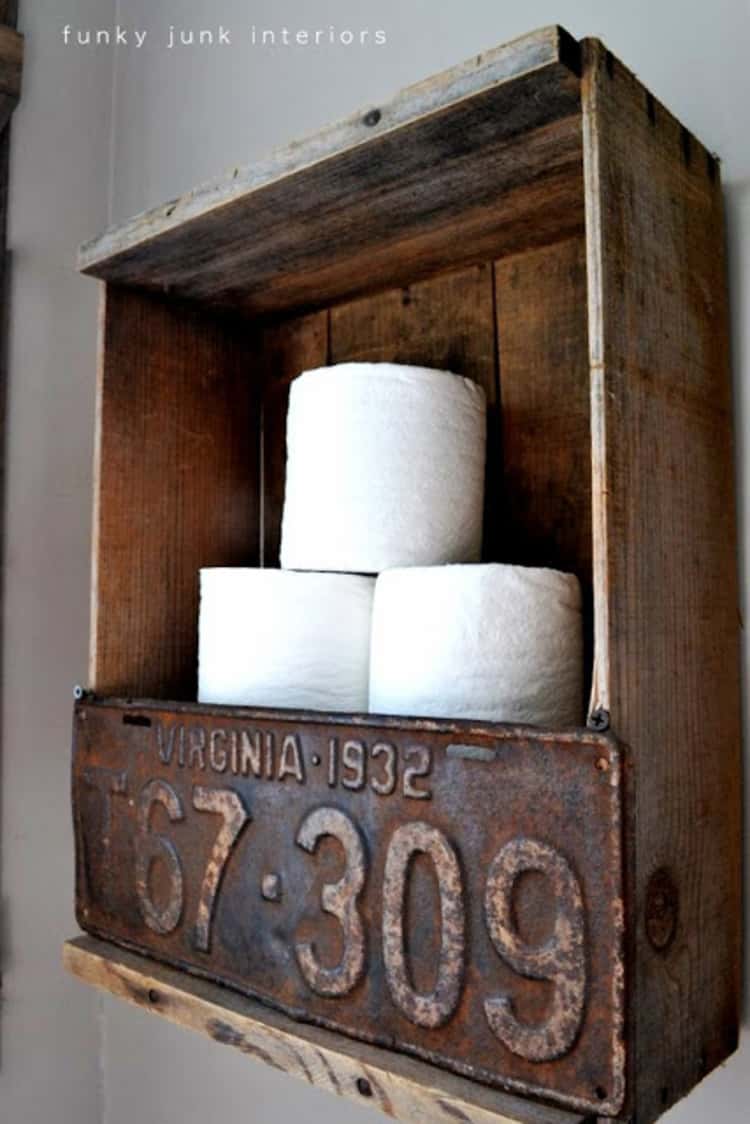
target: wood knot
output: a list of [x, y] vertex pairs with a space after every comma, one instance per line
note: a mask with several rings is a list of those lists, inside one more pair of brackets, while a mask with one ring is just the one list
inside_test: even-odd
[[676, 934], [678, 918], [679, 895], [676, 885], [669, 871], [665, 868], [660, 868], [651, 875], [646, 892], [645, 921], [648, 939], [654, 949], [662, 953], [666, 952], [673, 942]]

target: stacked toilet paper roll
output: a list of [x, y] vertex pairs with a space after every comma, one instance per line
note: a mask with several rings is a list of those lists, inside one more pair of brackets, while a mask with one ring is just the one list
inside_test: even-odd
[[447, 372], [388, 364], [351, 363], [304, 373], [292, 383], [287, 428], [287, 477], [282, 529], [281, 570], [216, 569], [201, 571], [199, 700], [205, 702], [442, 717], [460, 717], [557, 727], [578, 724], [582, 716], [582, 635], [580, 590], [576, 578], [550, 570], [477, 563], [481, 553], [485, 455], [486, 411], [483, 391], [469, 380]]
[[287, 477], [282, 529], [281, 564], [283, 568], [375, 573], [391, 567], [477, 561], [481, 555], [486, 431], [485, 392], [475, 382], [447, 372], [385, 363], [346, 363], [303, 373], [291, 386], [287, 427]]
[[554, 727], [580, 724], [583, 705], [581, 595], [577, 578], [554, 570], [491, 564], [487, 565], [397, 569], [381, 574], [377, 582], [373, 614], [369, 703], [371, 712], [384, 714], [470, 718]]
[[199, 701], [240, 705], [318, 709], [326, 711], [365, 711], [368, 703], [369, 653], [374, 580], [363, 576], [316, 573], [301, 573], [267, 569], [202, 569], [199, 629]]

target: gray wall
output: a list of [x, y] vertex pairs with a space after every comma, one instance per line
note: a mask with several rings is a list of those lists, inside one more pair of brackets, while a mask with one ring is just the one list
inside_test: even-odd
[[[86, 1124], [93, 1119], [111, 1124], [198, 1124], [217, 1115], [259, 1124], [296, 1118], [333, 1124], [374, 1118], [363, 1109], [329, 1098], [235, 1053], [108, 1000], [95, 1000], [59, 972], [58, 945], [73, 930], [67, 772], [70, 685], [84, 675], [87, 621], [89, 506], [94, 380], [95, 286], [73, 275], [74, 244], [102, 227], [108, 210], [114, 221], [174, 195], [227, 166], [251, 160], [265, 150], [481, 50], [545, 23], [562, 22], [576, 35], [597, 34], [723, 159], [730, 231], [743, 571], [748, 553], [747, 445], [750, 365], [750, 151], [746, 123], [750, 77], [745, 55], [750, 18], [748, 0], [603, 2], [599, 0], [462, 0], [440, 5], [426, 0], [321, 0], [313, 4], [296, 0], [124, 0], [103, 2], [28, 0], [24, 22], [31, 39], [24, 104], [15, 123], [10, 241], [14, 251], [5, 601], [2, 850], [4, 1004], [0, 1024], [0, 1116], [4, 1124]], [[745, 1124], [750, 1098], [750, 1030], [745, 1030], [741, 1053], [667, 1117], [673, 1124], [701, 1124], [712, 1116], [723, 1124]], [[276, 27], [384, 26], [390, 42], [384, 49], [251, 48], [239, 33], [252, 25]], [[75, 52], [55, 40], [62, 21], [105, 28], [115, 9], [122, 25], [148, 28], [152, 38], [142, 50]], [[170, 22], [206, 27], [219, 20], [236, 30], [233, 48], [168, 53], [161, 44]]]
[[[0, 1120], [5, 1124], [92, 1124], [100, 1119], [99, 1002], [60, 970], [60, 942], [75, 929], [72, 911], [72, 842], [68, 792], [71, 684], [84, 677], [87, 652], [88, 584], [96, 303], [96, 288], [74, 275], [75, 244], [106, 218], [110, 117], [111, 61], [102, 56], [81, 67], [80, 61], [54, 48], [57, 0], [37, 0], [25, 10], [22, 23], [29, 37], [24, 97], [13, 126], [9, 243], [12, 252], [11, 317], [6, 453], [6, 512], [3, 589], [2, 732], [0, 799], [2, 920], [0, 953], [3, 982], [0, 1010]], [[101, 18], [111, 6], [96, 0], [78, 0], [68, 6], [86, 19]]]

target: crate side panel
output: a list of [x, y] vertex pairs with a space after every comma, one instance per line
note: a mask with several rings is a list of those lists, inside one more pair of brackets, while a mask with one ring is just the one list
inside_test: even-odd
[[495, 264], [499, 360], [502, 409], [503, 509], [499, 517], [503, 530], [504, 561], [525, 565], [550, 567], [577, 574], [584, 596], [588, 668], [591, 662], [592, 607], [591, 602], [591, 518], [590, 411], [585, 240], [575, 239], [500, 260]]
[[595, 689], [598, 704], [610, 711], [613, 726], [632, 749], [635, 771], [635, 834], [634, 898], [630, 927], [635, 974], [632, 1000], [637, 1120], [653, 1120], [736, 1047], [740, 990], [740, 854], [741, 747], [737, 585], [728, 322], [721, 188], [715, 160], [599, 43], [588, 41], [584, 53], [584, 104], [594, 448], [594, 565], [597, 629]]
[[203, 566], [257, 563], [259, 548], [259, 408], [252, 378], [253, 352], [245, 330], [161, 298], [110, 286], [103, 297], [98, 398], [90, 685], [100, 691], [189, 699], [196, 697], [198, 570]]

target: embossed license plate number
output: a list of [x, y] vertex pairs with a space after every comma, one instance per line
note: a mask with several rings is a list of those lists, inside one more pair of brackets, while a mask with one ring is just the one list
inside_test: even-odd
[[76, 707], [74, 771], [78, 917], [83, 928], [266, 1000], [289, 1013], [385, 1046], [408, 1051], [479, 1080], [601, 1113], [617, 1111], [623, 1099], [620, 761], [614, 741], [597, 734], [549, 735], [500, 727], [374, 719], [371, 724], [334, 717], [184, 706], [117, 704], [85, 700]]

